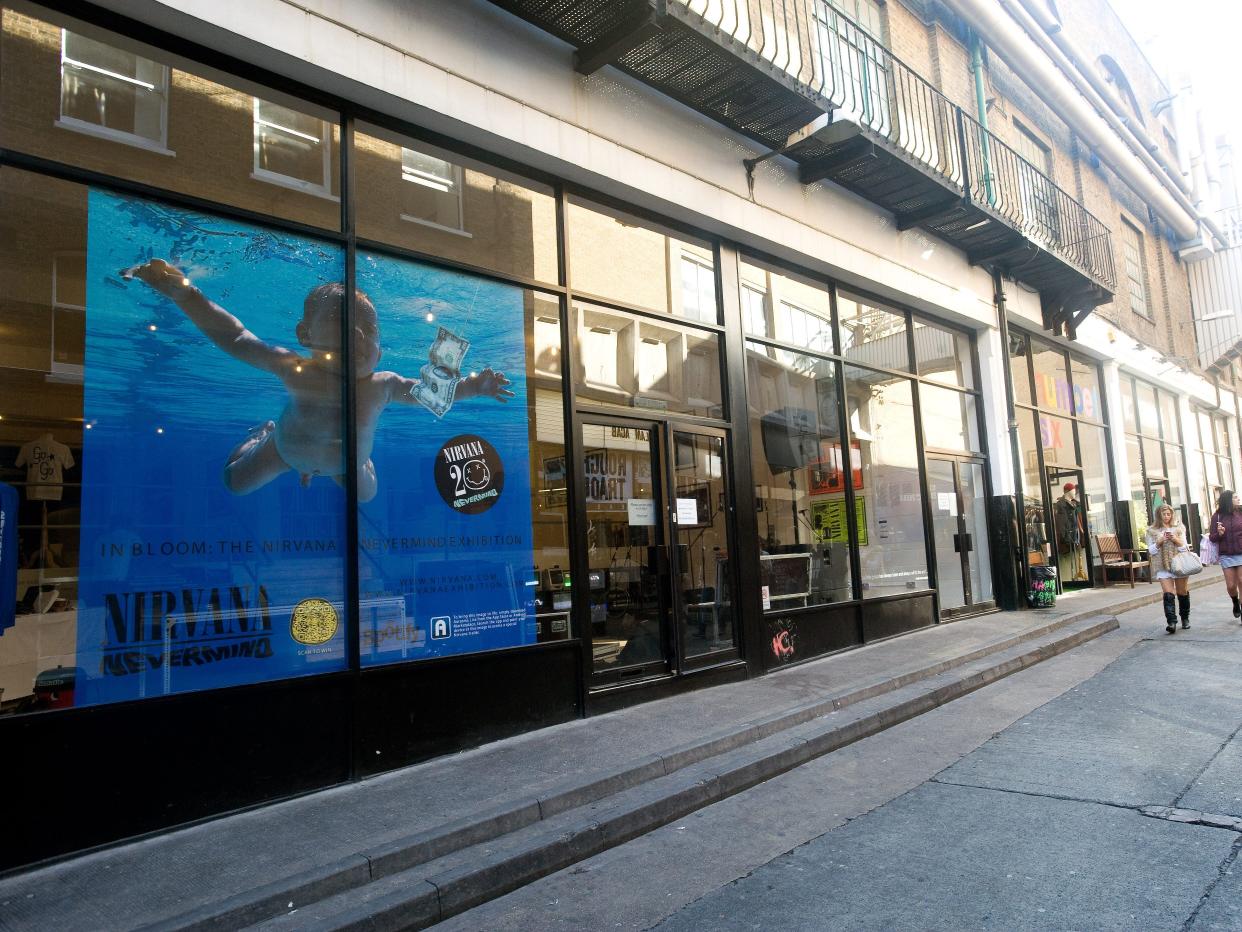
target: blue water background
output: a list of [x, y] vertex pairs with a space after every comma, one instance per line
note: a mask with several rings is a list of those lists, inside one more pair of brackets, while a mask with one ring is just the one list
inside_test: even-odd
[[[462, 363], [462, 376], [490, 367], [507, 375], [514, 397], [504, 404], [487, 397], [457, 400], [441, 420], [420, 405], [393, 405], [380, 417], [372, 457], [378, 478], [377, 498], [360, 506], [359, 574], [362, 599], [362, 662], [378, 663], [515, 646], [536, 641], [531, 581], [533, 558], [530, 489], [528, 397], [523, 289], [402, 259], [362, 252], [358, 253], [357, 284], [377, 308], [382, 352], [379, 368], [416, 379], [442, 326], [471, 343]], [[457, 512], [439, 495], [433, 476], [435, 457], [446, 442], [463, 434], [480, 435], [493, 445], [505, 465], [505, 485], [494, 507], [476, 515]], [[428, 636], [430, 619], [483, 611], [508, 612], [511, 622], [478, 633], [435, 640]], [[418, 593], [409, 581], [438, 579], [471, 585], [470, 579], [491, 581], [483, 588]], [[402, 545], [401, 540], [436, 538], [448, 541], [444, 547]]]
[[[288, 400], [280, 380], [232, 358], [210, 343], [173, 303], [137, 280], [125, 281], [119, 271], [158, 256], [178, 265], [206, 295], [236, 316], [261, 339], [297, 350], [294, 332], [306, 293], [318, 285], [343, 278], [343, 253], [336, 245], [93, 189], [89, 197], [83, 477], [78, 660], [87, 677], [75, 695], [76, 704], [91, 704], [341, 669], [345, 664], [343, 623], [329, 642], [310, 649], [292, 640], [289, 621], [293, 605], [316, 596], [340, 606], [344, 597], [344, 493], [331, 479], [317, 478], [305, 489], [292, 471], [246, 496], [233, 496], [223, 485], [222, 472], [230, 453], [253, 426], [278, 417]], [[229, 659], [200, 665], [168, 666], [159, 663], [160, 645], [146, 645], [141, 654], [158, 662], [146, 672], [104, 676], [101, 669], [107, 641], [104, 595], [224, 588], [238, 586], [254, 598], [261, 583], [271, 604], [270, 656]], [[161, 555], [162, 547], [204, 547], [206, 552]], [[214, 646], [253, 639], [240, 636], [213, 639]]]

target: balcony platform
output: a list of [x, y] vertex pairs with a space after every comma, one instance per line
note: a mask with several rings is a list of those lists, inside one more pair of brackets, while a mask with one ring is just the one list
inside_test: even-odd
[[1039, 170], [990, 133], [856, 25], [820, 0], [547, 0], [493, 0], [499, 6], [573, 45], [577, 70], [587, 74], [609, 64], [687, 106], [797, 162], [804, 185], [830, 180], [892, 213], [899, 229], [920, 228], [964, 252], [971, 263], [994, 268], [1040, 291], [1046, 328], [1072, 335], [1078, 323], [1097, 306], [1112, 300], [1116, 286], [1109, 230]]

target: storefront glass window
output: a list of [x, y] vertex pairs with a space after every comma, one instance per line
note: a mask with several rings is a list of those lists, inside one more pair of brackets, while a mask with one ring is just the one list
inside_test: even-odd
[[845, 379], [850, 438], [858, 442], [861, 465], [860, 482], [855, 491], [856, 509], [860, 517], [859, 542], [863, 598], [871, 598], [924, 589], [928, 584], [922, 486], [919, 470], [919, 453], [912, 398], [912, 385], [910, 379], [847, 365]]
[[356, 369], [359, 448], [359, 563], [362, 661], [367, 664], [459, 654], [570, 637], [565, 462], [559, 379], [542, 360], [556, 359], [559, 341], [540, 320], [559, 320], [559, 301], [522, 288], [364, 250], [359, 253]]
[[915, 351], [918, 373], [922, 378], [948, 385], [969, 389], [974, 387], [973, 366], [970, 341], [967, 335], [962, 332], [938, 326], [916, 317], [913, 322]]
[[1074, 465], [1078, 462], [1073, 431], [1073, 422], [1069, 419], [1041, 413], [1038, 420], [1045, 464]]
[[566, 206], [571, 287], [577, 291], [651, 311], [714, 324], [718, 321], [714, 253], [711, 245], [619, 211], [570, 198]]
[[1134, 395], [1133, 381], [1128, 376], [1122, 375], [1120, 380], [1123, 422], [1127, 430], [1134, 430], [1136, 425], [1136, 409]]
[[339, 114], [246, 81], [205, 71], [155, 49], [101, 29], [57, 22], [6, 8], [0, 42], [0, 145], [79, 167], [275, 217], [333, 230], [340, 229], [339, 178]]
[[[1159, 435], [1160, 426], [1155, 388], [1143, 382], [1136, 382], [1136, 389], [1138, 412], [1138, 429], [1141, 433], [1149, 435]], [[1127, 424], [1129, 428], [1134, 429], [1135, 425]]]
[[[10, 338], [0, 342], [0, 506], [17, 520], [4, 547], [0, 594], [0, 684], [5, 712], [109, 703], [337, 670], [346, 666], [343, 614], [345, 541], [340, 353], [343, 253], [332, 243], [3, 168], [0, 185], [4, 216], [20, 219], [0, 241], [0, 277]], [[77, 331], [69, 337], [55, 334], [57, 315], [76, 307]]]
[[[752, 260], [743, 260], [740, 268], [743, 287], [743, 318], [749, 336], [767, 337], [817, 353], [833, 353], [831, 298], [828, 288], [821, 284]], [[767, 299], [762, 312], [759, 308], [758, 298], [761, 294]]]
[[924, 444], [928, 447], [962, 451], [977, 452], [980, 447], [975, 395], [921, 383], [919, 388], [924, 434]]
[[1035, 404], [1044, 409], [1067, 414], [1073, 413], [1073, 397], [1066, 371], [1065, 355], [1061, 350], [1032, 337], [1031, 342], [1035, 389]]
[[1081, 464], [1083, 469], [1083, 497], [1086, 503], [1086, 519], [1093, 554], [1097, 560], [1099, 556], [1096, 535], [1102, 533], [1114, 533], [1116, 528], [1106, 445], [1106, 432], [1099, 428], [1079, 422], [1078, 431]]
[[840, 290], [837, 303], [842, 354], [848, 359], [869, 365], [900, 370], [910, 370], [906, 314], [872, 303], [863, 298]]
[[[1161, 390], [1158, 394], [1160, 413], [1160, 423], [1159, 434], [1167, 442], [1177, 443], [1181, 441], [1179, 419], [1175, 397]], [[1155, 433], [1154, 425], [1145, 425], [1144, 433]]]
[[1070, 359], [1070, 366], [1073, 385], [1072, 393], [1073, 403], [1073, 412], [1076, 417], [1099, 422], [1104, 420], [1104, 409], [1098, 374], [1098, 368], [1094, 362], [1081, 359], [1071, 354]]
[[1029, 338], [1024, 332], [1011, 330], [1009, 334], [1009, 347], [1010, 363], [1015, 401], [1020, 404], [1032, 405], [1030, 364], [1028, 356]]
[[[818, 605], [852, 599], [846, 493], [847, 469], [853, 474], [856, 486], [862, 482], [859, 449], [856, 441], [847, 467], [842, 455], [840, 417], [837, 392], [837, 363], [755, 343], [747, 343], [748, 394], [752, 442], [752, 461], [761, 557], [769, 577], [797, 579], [809, 578], [809, 594], [799, 604]], [[774, 601], [769, 596], [768, 611], [778, 611], [791, 607], [789, 601]]]
[[372, 125], [360, 124], [355, 132], [356, 216], [358, 237], [524, 278], [555, 284], [559, 279], [556, 240], [555, 200], [551, 188]]
[[714, 333], [584, 303], [576, 308], [575, 319], [581, 349], [578, 396], [580, 401], [619, 407], [666, 411], [716, 418], [724, 416], [720, 370], [720, 338]]

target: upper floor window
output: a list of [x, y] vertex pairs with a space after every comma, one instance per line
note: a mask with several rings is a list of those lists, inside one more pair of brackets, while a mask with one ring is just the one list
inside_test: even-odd
[[401, 150], [401, 178], [410, 184], [405, 186], [402, 219], [422, 223], [452, 232], [464, 233], [463, 174], [461, 167], [447, 160], [404, 146]]
[[61, 85], [59, 125], [147, 148], [162, 149], [166, 148], [168, 68], [154, 61], [88, 37], [61, 29]]
[[314, 193], [329, 194], [331, 189], [331, 128], [325, 120], [260, 98], [254, 98], [254, 177]]
[[1130, 109], [1141, 125], [1145, 125], [1145, 121], [1136, 97], [1128, 80], [1120, 67], [1112, 57], [1107, 55], [1101, 55], [1098, 60], [1106, 80], [1115, 87], [1118, 95]]
[[1152, 317], [1148, 297], [1146, 257], [1142, 234], [1128, 221], [1122, 219], [1121, 241], [1128, 289], [1130, 308], [1135, 313], [1147, 318]]
[[876, 0], [830, 0], [831, 6], [835, 7], [860, 26], [872, 37], [879, 41], [884, 42], [884, 23], [882, 11], [882, 4]]

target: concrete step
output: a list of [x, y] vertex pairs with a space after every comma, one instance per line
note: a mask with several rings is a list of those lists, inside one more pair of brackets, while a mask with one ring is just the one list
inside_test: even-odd
[[[327, 885], [286, 887], [283, 914], [262, 919], [260, 902], [236, 903], [212, 916], [184, 916], [170, 927], [216, 928], [248, 921], [265, 930], [414, 929], [426, 927], [636, 837], [807, 762], [935, 708], [1118, 628], [1115, 616], [1096, 616], [1052, 625], [1014, 643], [949, 664], [885, 688], [862, 687], [842, 696], [825, 698], [750, 726], [735, 743], [720, 738], [666, 757], [664, 773], [652, 766], [646, 779], [626, 786], [625, 781], [583, 792], [577, 805], [558, 795], [562, 808], [520, 825], [467, 844], [460, 833], [452, 842], [421, 838], [365, 854], [368, 878], [358, 883], [358, 870]], [[265, 903], [270, 907], [278, 891], [272, 890]]]

